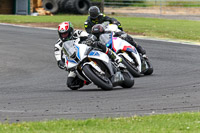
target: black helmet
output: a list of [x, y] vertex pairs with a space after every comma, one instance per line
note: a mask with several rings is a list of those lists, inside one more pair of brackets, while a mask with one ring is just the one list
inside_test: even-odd
[[89, 9], [89, 14], [92, 19], [95, 19], [99, 16], [100, 12], [99, 8], [96, 6], [91, 6]]
[[71, 22], [65, 21], [67, 22], [63, 22], [59, 24], [58, 29], [58, 33], [61, 40], [64, 41], [70, 40], [73, 36], [74, 31], [73, 24], [72, 26]]
[[91, 32], [91, 33], [97, 37], [98, 39], [100, 35], [105, 32], [105, 30], [103, 26], [101, 25], [103, 24], [97, 24], [93, 26]]

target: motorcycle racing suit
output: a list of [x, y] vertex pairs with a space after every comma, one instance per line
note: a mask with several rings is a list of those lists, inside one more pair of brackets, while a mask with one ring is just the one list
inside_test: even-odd
[[[54, 54], [57, 61], [58, 67], [62, 69], [65, 69], [65, 56], [62, 50], [63, 46], [63, 41], [60, 39], [58, 39], [57, 43], [55, 45]], [[80, 88], [84, 85], [84, 81], [78, 78], [75, 72], [73, 71], [69, 71], [68, 77], [67, 80], [67, 86], [72, 89], [74, 90]], [[85, 32], [80, 30], [74, 30], [73, 36], [72, 36], [71, 40], [75, 40], [79, 38], [88, 38], [88, 33]]]
[[84, 24], [85, 30], [88, 32], [86, 33], [91, 33], [92, 27], [97, 24], [101, 24], [106, 21], [108, 21], [113, 24], [116, 24], [117, 25], [119, 29], [123, 31], [122, 27], [119, 21], [118, 22], [115, 18], [111, 18], [101, 13], [100, 13], [98, 17], [96, 19], [92, 19], [89, 15], [88, 17]]

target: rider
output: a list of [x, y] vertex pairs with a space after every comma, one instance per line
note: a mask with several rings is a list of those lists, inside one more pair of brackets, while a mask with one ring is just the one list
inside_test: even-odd
[[85, 22], [84, 24], [85, 28], [85, 30], [89, 33], [91, 33], [92, 27], [97, 24], [102, 24], [104, 22], [109, 21], [109, 23], [114, 24], [116, 24], [121, 31], [119, 32], [115, 32], [115, 37], [119, 37], [125, 40], [135, 47], [137, 48], [135, 49], [137, 49], [140, 54], [141, 52], [141, 54], [146, 56], [146, 51], [139, 45], [135, 42], [131, 36], [124, 32], [121, 25], [119, 21], [118, 22], [115, 18], [111, 18], [101, 13], [100, 12], [99, 8], [96, 6], [91, 6], [89, 9], [89, 14], [88, 18]]
[[[88, 45], [94, 46], [102, 50], [102, 52], [105, 52], [112, 60], [118, 64], [122, 61], [121, 57], [118, 56], [108, 48], [104, 45], [102, 45], [97, 42], [92, 41], [94, 38], [94, 36], [87, 33], [83, 31], [79, 30], [74, 30], [73, 26], [71, 22], [66, 21], [59, 24], [58, 28], [58, 32], [59, 38], [56, 44], [55, 43], [55, 48], [54, 52], [58, 67], [62, 69], [65, 69], [65, 60], [63, 50], [62, 51], [63, 46], [63, 42], [73, 40], [80, 38], [81, 41], [82, 39], [82, 43], [84, 42]], [[67, 86], [72, 89], [76, 89], [81, 88], [84, 84], [88, 84], [86, 82], [78, 78], [78, 77], [74, 71], [69, 71], [67, 82]]]
[[123, 31], [122, 27], [119, 21], [116, 20], [118, 19], [112, 18], [111, 18], [101, 13], [100, 12], [99, 8], [96, 6], [92, 6], [89, 8], [89, 12], [88, 10], [89, 15], [87, 19], [84, 24], [85, 29], [88, 33], [92, 33], [91, 32], [92, 27], [96, 24], [100, 24], [106, 21], [108, 21], [113, 24], [116, 24], [117, 25], [119, 29]]
[[[112, 32], [114, 37], [119, 37], [124, 40], [128, 42], [136, 48], [139, 53], [143, 55], [143, 57], [146, 57], [147, 59], [146, 52], [140, 45], [139, 45], [135, 42], [131, 36], [122, 31], [117, 31], [119, 32]], [[91, 31], [93, 35], [95, 35], [98, 39], [100, 35], [103, 34], [109, 34], [110, 36], [111, 31], [105, 31], [105, 30], [102, 24], [97, 24], [92, 27], [92, 31]]]

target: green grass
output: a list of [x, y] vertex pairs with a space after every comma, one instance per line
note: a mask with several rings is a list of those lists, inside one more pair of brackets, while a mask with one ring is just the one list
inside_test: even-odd
[[[194, 41], [200, 42], [200, 22], [198, 21], [182, 20], [159, 19], [153, 18], [145, 18], [131, 17], [111, 16], [117, 18], [121, 23], [125, 31], [131, 33], [148, 36], [157, 37], [167, 38], [178, 39]], [[46, 22], [53, 23], [59, 23], [63, 21], [71, 21], [75, 28], [79, 28], [83, 29], [84, 27], [83, 28], [84, 23], [88, 16], [84, 15], [65, 15], [45, 16], [36, 16], [38, 17], [32, 16], [26, 16], [6, 15], [0, 15], [0, 22], [9, 23], [48, 23]]]
[[47, 16], [29, 16], [13, 15], [0, 15], [0, 22], [9, 23], [59, 23], [65, 21], [71, 21], [76, 28], [83, 28], [84, 23], [87, 17], [88, 16], [83, 16], [67, 15], [63, 15]]
[[[196, 41], [200, 42], [200, 23], [199, 21], [181, 20], [174, 20], [164, 19], [146, 18], [127, 18], [130, 20], [119, 18], [120, 22], [122, 23], [125, 30], [129, 32], [135, 32], [133, 33], [143, 34], [147, 36], [159, 37], [176, 39], [180, 39], [187, 40]], [[125, 23], [126, 25], [123, 24]]]
[[178, 113], [172, 114], [154, 115], [146, 116], [140, 117], [142, 116], [136, 116], [128, 118], [110, 118], [98, 119], [76, 120], [57, 120], [53, 121], [33, 122], [26, 122], [7, 124], [9, 123], [1, 123], [0, 126], [0, 132], [3, 133], [95, 133], [93, 132], [102, 133], [131, 133], [135, 132], [140, 133], [192, 133], [200, 133], [200, 114], [199, 112], [197, 113]]

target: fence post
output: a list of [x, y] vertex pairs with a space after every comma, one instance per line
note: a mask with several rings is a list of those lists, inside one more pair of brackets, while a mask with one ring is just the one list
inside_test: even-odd
[[160, 15], [162, 15], [162, 0], [160, 0]]
[[103, 14], [104, 12], [104, 0], [102, 0], [101, 4], [102, 12]]

